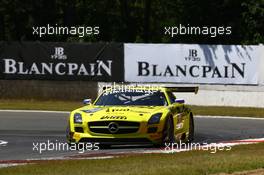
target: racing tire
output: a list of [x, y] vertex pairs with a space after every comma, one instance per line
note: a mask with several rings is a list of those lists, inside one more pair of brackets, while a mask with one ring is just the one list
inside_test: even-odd
[[194, 139], [194, 121], [193, 116], [194, 115], [190, 114], [189, 125], [189, 132], [187, 142], [189, 143], [193, 141]]
[[173, 118], [172, 117], [168, 117], [165, 124], [163, 132], [162, 141], [162, 146], [165, 146], [165, 144], [172, 143], [176, 142], [175, 141], [174, 130]]

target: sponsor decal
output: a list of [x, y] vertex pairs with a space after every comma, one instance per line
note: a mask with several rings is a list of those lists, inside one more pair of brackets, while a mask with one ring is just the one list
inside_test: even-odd
[[99, 119], [106, 119], [104, 120], [109, 119], [114, 119], [125, 120], [128, 118], [125, 116], [103, 116]]

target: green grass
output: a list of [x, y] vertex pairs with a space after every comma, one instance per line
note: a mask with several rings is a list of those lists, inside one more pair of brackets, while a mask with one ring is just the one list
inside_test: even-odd
[[193, 109], [194, 114], [203, 115], [214, 115], [229, 116], [233, 116], [250, 117], [264, 117], [264, 108], [260, 108], [244, 107], [234, 107], [216, 106], [191, 106], [192, 111]]
[[55, 175], [74, 174], [78, 175], [99, 174], [119, 175], [134, 174], [146, 174], [157, 175], [159, 174], [174, 175], [178, 174], [183, 175], [188, 175], [213, 174], [223, 172], [227, 173], [264, 168], [264, 143], [259, 144], [235, 146], [229, 151], [218, 151], [217, 153], [213, 154], [206, 151], [194, 151], [169, 154], [151, 154], [126, 156], [108, 159], [94, 160], [75, 160], [53, 161], [48, 161], [40, 163], [22, 166], [4, 168], [0, 169], [0, 174], [11, 175], [19, 174], [20, 175]]
[[[83, 105], [81, 101], [80, 102], [70, 101], [45, 101], [25, 100], [0, 100], [0, 109], [16, 109], [37, 110], [51, 110], [66, 111], [70, 111], [77, 108], [82, 106]], [[195, 115], [214, 115], [231, 116], [252, 117], [264, 117], [264, 108], [260, 108], [240, 107], [228, 107], [206, 106], [190, 106], [193, 111]]]

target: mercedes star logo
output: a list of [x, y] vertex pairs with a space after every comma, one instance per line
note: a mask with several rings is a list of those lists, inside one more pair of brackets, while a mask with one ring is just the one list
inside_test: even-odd
[[110, 132], [111, 133], [115, 133], [119, 130], [118, 125], [117, 123], [113, 122], [111, 122], [110, 124], [109, 122], [108, 129]]

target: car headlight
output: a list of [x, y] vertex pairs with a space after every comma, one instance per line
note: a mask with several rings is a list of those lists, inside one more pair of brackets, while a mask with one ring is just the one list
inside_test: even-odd
[[156, 113], [155, 115], [154, 113], [148, 121], [148, 124], [158, 124], [160, 121], [160, 119], [162, 115], [162, 113]]
[[74, 123], [76, 123], [81, 124], [82, 122], [82, 115], [79, 113], [75, 113], [74, 116]]

